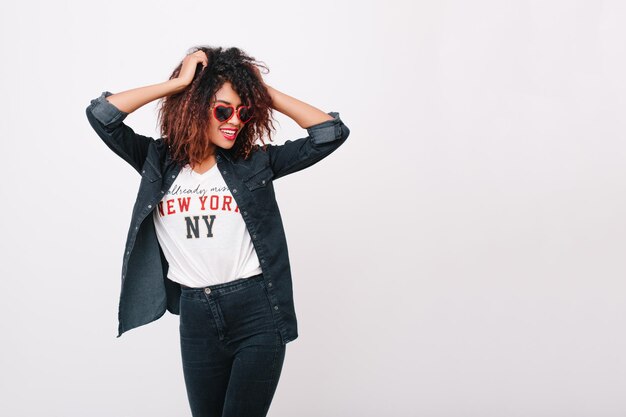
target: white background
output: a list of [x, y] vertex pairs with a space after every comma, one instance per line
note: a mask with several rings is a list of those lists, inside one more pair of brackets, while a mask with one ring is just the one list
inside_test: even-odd
[[[165, 81], [192, 45], [237, 46], [271, 67], [265, 82], [324, 111], [338, 111], [352, 134], [340, 149], [313, 167], [274, 182], [290, 248], [300, 338], [288, 344], [283, 372], [270, 411], [270, 416], [462, 416], [626, 416], [625, 187], [626, 2], [615, 0], [372, 1], [274, 1], [114, 1], [10, 2], [1, 11], [0, 124], [2, 147], [0, 374], [0, 416], [189, 416], [180, 360], [177, 317], [170, 314], [116, 338], [121, 265], [127, 229], [140, 178], [134, 170], [106, 147], [88, 124], [84, 108], [105, 89], [114, 92]], [[158, 137], [155, 102], [132, 113], [125, 121], [139, 133]], [[293, 121], [280, 115], [276, 143], [307, 135]]]

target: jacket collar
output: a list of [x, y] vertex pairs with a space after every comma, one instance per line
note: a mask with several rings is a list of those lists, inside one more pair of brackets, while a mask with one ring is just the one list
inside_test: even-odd
[[217, 147], [217, 152], [220, 156], [221, 155], [226, 158], [229, 162], [232, 162], [233, 158], [231, 152], [231, 150], [227, 150], [222, 148]]

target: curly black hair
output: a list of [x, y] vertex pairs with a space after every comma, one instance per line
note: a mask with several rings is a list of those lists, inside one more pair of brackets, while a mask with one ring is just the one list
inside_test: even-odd
[[[211, 100], [225, 82], [230, 82], [242, 101], [253, 108], [253, 117], [241, 129], [232, 150], [234, 157], [247, 159], [255, 148], [256, 139], [261, 141], [263, 150], [266, 147], [264, 136], [272, 142], [272, 132], [274, 131], [272, 101], [266, 87], [255, 70], [254, 65], [270, 72], [265, 64], [261, 63], [237, 47], [224, 48], [220, 47], [197, 46], [190, 49], [189, 54], [201, 50], [205, 52], [208, 58], [208, 66], [203, 70], [202, 65], [198, 64], [194, 78], [190, 85], [182, 91], [162, 98], [158, 117], [161, 122], [161, 134], [170, 151], [173, 160], [182, 164], [187, 163], [196, 164], [206, 159], [209, 147], [208, 126]], [[170, 79], [177, 78], [182, 67], [182, 60], [171, 75]]]

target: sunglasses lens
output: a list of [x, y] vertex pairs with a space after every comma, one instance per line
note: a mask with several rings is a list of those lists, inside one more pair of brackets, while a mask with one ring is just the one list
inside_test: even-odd
[[215, 117], [221, 122], [223, 122], [227, 120], [231, 117], [233, 113], [233, 109], [232, 107], [222, 106], [221, 105], [215, 107]]
[[239, 108], [239, 113], [238, 113], [240, 120], [244, 123], [250, 120], [252, 116], [252, 111], [250, 107], [248, 106], [243, 106]]

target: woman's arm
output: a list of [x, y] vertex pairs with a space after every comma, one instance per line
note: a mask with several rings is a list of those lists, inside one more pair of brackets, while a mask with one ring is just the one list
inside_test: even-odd
[[182, 91], [190, 84], [197, 70], [197, 65], [202, 64], [205, 68], [208, 62], [206, 54], [202, 51], [198, 51], [188, 55], [184, 58], [179, 75], [175, 78], [161, 83], [133, 89], [114, 94], [105, 90], [100, 96], [92, 100], [86, 109], [87, 118], [92, 127], [108, 147], [125, 160], [139, 173], [143, 175], [143, 165], [147, 156], [148, 150], [154, 140], [153, 138], [135, 133], [133, 129], [124, 123], [126, 116], [140, 107], [156, 99]]
[[265, 83], [261, 73], [259, 67], [253, 65], [253, 69], [259, 80], [266, 88], [272, 100], [272, 108], [286, 115], [296, 122], [300, 127], [306, 129], [310, 127], [329, 120], [333, 120], [332, 116], [311, 105], [297, 99], [279, 91]]
[[180, 72], [177, 78], [160, 83], [133, 89], [107, 96], [108, 101], [120, 110], [126, 113], [130, 113], [148, 103], [160, 98], [174, 94], [184, 90], [193, 80], [198, 64], [202, 64], [204, 69], [208, 63], [208, 59], [206, 55], [203, 51], [198, 51], [189, 54], [183, 59]]
[[308, 104], [286, 94], [281, 92], [266, 84], [265, 85], [272, 99], [272, 107], [276, 110], [286, 115], [292, 119], [301, 127], [306, 129], [307, 128], [325, 121], [334, 119], [333, 117], [326, 113]]
[[176, 78], [164, 82], [147, 86], [135, 88], [111, 95], [106, 97], [107, 100], [121, 111], [129, 114], [146, 104], [163, 97], [177, 93], [185, 89], [186, 85]]
[[180, 84], [175, 78], [166, 82], [149, 86], [134, 89], [115, 94], [104, 90], [99, 97], [92, 99], [86, 109], [86, 116], [93, 129], [108, 147], [115, 153], [130, 164], [138, 173], [143, 174], [143, 166], [148, 154], [148, 150], [155, 138], [136, 133], [132, 128], [124, 123], [125, 118], [136, 109], [153, 100], [173, 92]]
[[286, 115], [296, 122], [299, 126], [307, 130], [308, 136], [294, 140], [288, 140], [281, 145], [267, 145], [269, 156], [270, 166], [274, 175], [274, 179], [305, 169], [323, 159], [343, 144], [349, 135], [350, 131], [340, 118], [338, 112], [332, 112], [326, 113], [308, 104], [281, 92], [266, 84], [258, 67], [254, 65], [253, 69], [270, 94], [272, 101], [272, 108]]

